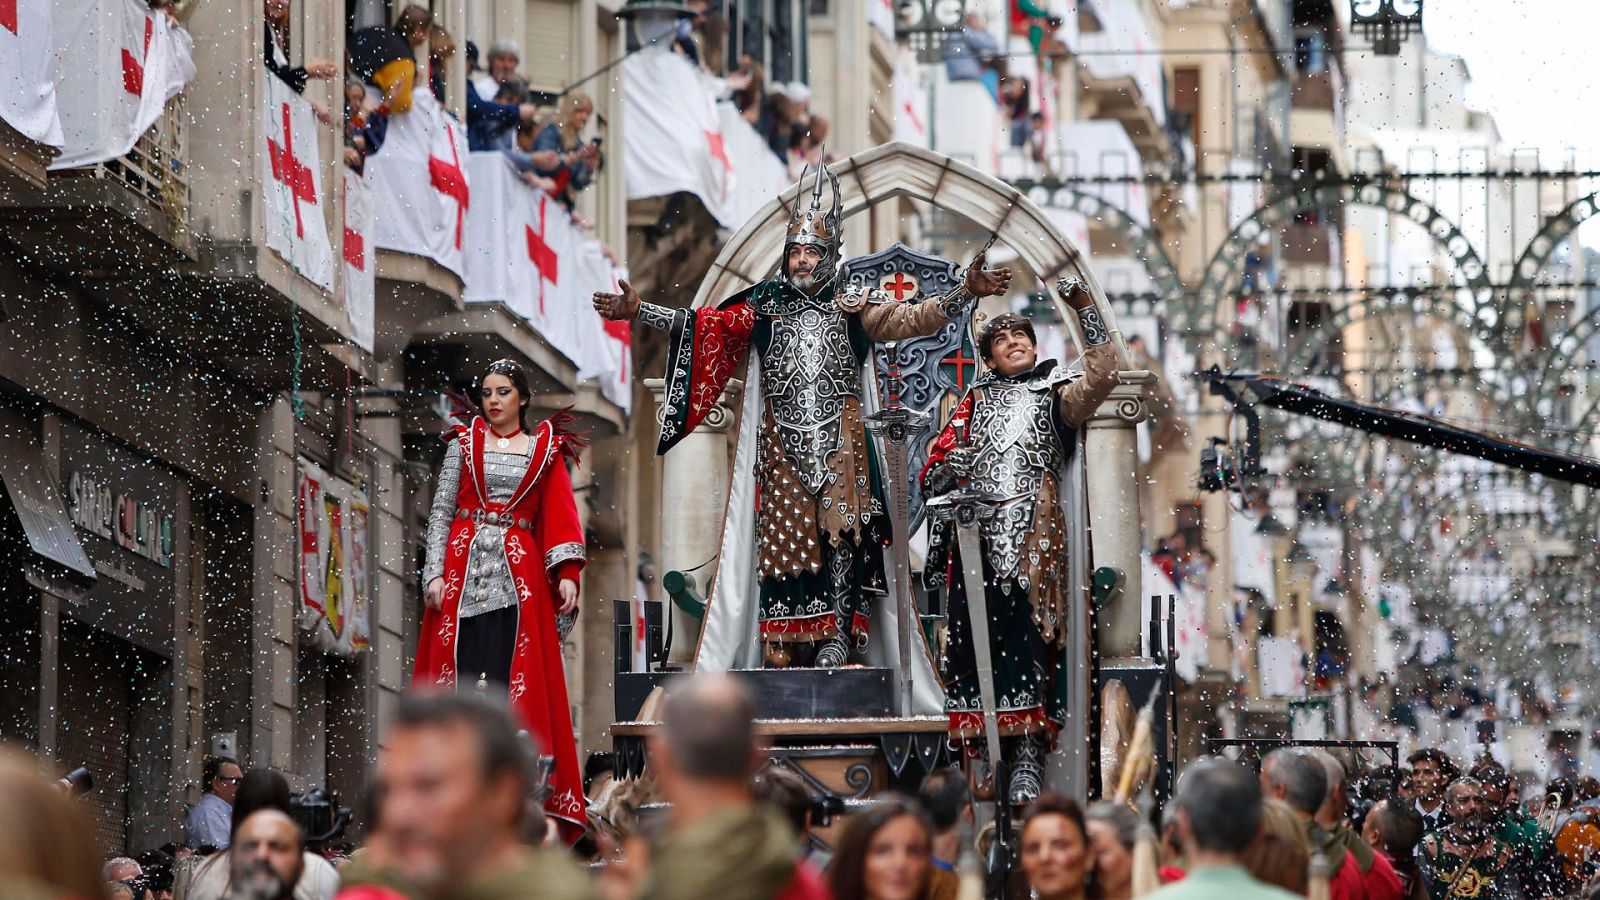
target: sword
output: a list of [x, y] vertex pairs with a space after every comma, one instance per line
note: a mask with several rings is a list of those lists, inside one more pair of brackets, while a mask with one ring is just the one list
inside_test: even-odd
[[930, 419], [929, 415], [906, 407], [901, 401], [901, 380], [896, 342], [885, 343], [888, 362], [887, 388], [888, 402], [882, 409], [865, 418], [866, 428], [883, 439], [888, 476], [888, 501], [892, 540], [892, 562], [895, 570], [897, 606], [901, 620], [897, 638], [899, 658], [898, 676], [902, 716], [912, 716], [912, 680], [911, 676], [912, 628], [920, 628], [920, 619], [914, 604], [911, 583], [909, 543], [909, 477], [907, 461], [907, 444], [914, 433], [920, 433]]
[[[967, 603], [987, 749], [989, 753], [991, 776], [997, 776], [1001, 760], [996, 695], [986, 596], [982, 570], [981, 525], [994, 516], [999, 498], [992, 493], [963, 486], [957, 490], [927, 501], [924, 505], [930, 516], [939, 521], [951, 521], [955, 525]], [[1005, 788], [995, 778], [996, 805], [1004, 805]]]

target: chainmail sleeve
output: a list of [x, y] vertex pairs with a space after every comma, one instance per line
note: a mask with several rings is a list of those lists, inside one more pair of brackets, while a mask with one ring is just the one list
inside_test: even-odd
[[435, 485], [426, 534], [426, 555], [423, 573], [423, 585], [428, 585], [434, 578], [443, 576], [445, 552], [452, 523], [455, 516], [461, 469], [461, 456], [460, 441], [451, 439]]

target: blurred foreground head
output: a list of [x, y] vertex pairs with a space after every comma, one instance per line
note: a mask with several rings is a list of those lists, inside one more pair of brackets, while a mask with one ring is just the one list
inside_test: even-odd
[[661, 732], [652, 739], [653, 765], [669, 798], [675, 803], [683, 792], [698, 786], [746, 789], [761, 760], [755, 739], [753, 703], [747, 689], [732, 676], [721, 674], [697, 676], [675, 682], [663, 705]]
[[482, 867], [482, 863], [516, 847], [532, 781], [531, 750], [505, 708], [471, 693], [439, 693], [407, 696], [402, 701], [380, 758], [378, 776], [378, 828], [392, 849], [399, 874], [428, 891], [469, 881]]
[[[1179, 779], [1173, 803], [1180, 837], [1186, 855], [1192, 858], [1198, 854], [1238, 857], [1251, 843], [1262, 826], [1262, 795], [1259, 777], [1239, 763], [1220, 757], [1207, 757], [1190, 764]], [[1318, 789], [1312, 808], [1320, 805], [1322, 789]], [[1318, 778], [1326, 778], [1317, 767]]]
[[41, 776], [38, 761], [31, 756], [0, 747], [0, 885], [21, 890], [20, 885], [35, 884], [47, 895], [52, 893], [87, 898], [105, 897], [105, 884], [100, 880], [101, 856], [94, 844], [89, 824], [80, 806], [67, 798], [60, 788]]

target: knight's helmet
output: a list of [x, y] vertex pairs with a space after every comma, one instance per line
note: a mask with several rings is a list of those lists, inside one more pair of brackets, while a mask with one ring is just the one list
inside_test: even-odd
[[[780, 261], [779, 278], [788, 282], [787, 257], [790, 245], [810, 245], [822, 252], [822, 258], [815, 270], [817, 283], [825, 285], [837, 275], [842, 252], [841, 211], [842, 199], [838, 178], [822, 161], [825, 144], [819, 151], [819, 159], [811, 190], [809, 209], [805, 209], [803, 189], [798, 195], [788, 225], [784, 248], [784, 259]], [[831, 187], [832, 197], [831, 203], [825, 211], [822, 206], [822, 187], [825, 174]]]

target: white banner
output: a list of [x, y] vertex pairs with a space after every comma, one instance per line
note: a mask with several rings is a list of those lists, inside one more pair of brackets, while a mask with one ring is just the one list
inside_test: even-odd
[[333, 478], [310, 461], [299, 460], [296, 519], [300, 559], [298, 589], [301, 628], [308, 633], [314, 644], [325, 651], [350, 655], [370, 648], [370, 508], [364, 494], [346, 482]]
[[473, 192], [469, 190], [467, 167], [469, 154], [465, 127], [441, 108], [430, 90], [424, 86], [415, 88], [410, 112], [391, 115], [381, 150], [367, 158], [364, 167], [366, 183], [372, 188], [375, 205], [372, 237], [375, 247], [429, 258], [464, 278], [463, 248]]
[[927, 126], [929, 111], [928, 98], [921, 81], [921, 67], [917, 61], [915, 53], [908, 47], [902, 46], [897, 49], [893, 87], [895, 107], [892, 111], [891, 118], [894, 124], [894, 139], [922, 147], [929, 147], [929, 134]]
[[315, 116], [308, 102], [278, 78], [263, 69], [263, 101], [260, 113], [264, 146], [260, 148], [258, 181], [261, 187], [268, 246], [305, 277], [328, 291], [334, 288], [334, 266], [333, 253], [323, 209], [327, 197], [323, 192]]
[[606, 397], [628, 411], [632, 396], [629, 344], [632, 330], [604, 323], [592, 309], [592, 293], [615, 288], [614, 268], [603, 247], [573, 224], [570, 214], [553, 198], [521, 181], [507, 159], [498, 152], [471, 153], [466, 166], [476, 200], [467, 214], [464, 300], [475, 303], [501, 303], [536, 329], [549, 344], [577, 364], [579, 381], [595, 379]]
[[59, 115], [53, 71], [52, 3], [0, 0], [0, 89], [0, 118], [25, 137], [55, 147], [62, 147], [64, 138]]
[[51, 165], [52, 169], [75, 168], [121, 157], [161, 118], [167, 102], [179, 94], [196, 73], [192, 57], [192, 40], [185, 30], [141, 0], [54, 0], [56, 37], [55, 50], [55, 91], [61, 120], [63, 152]]
[[793, 181], [784, 162], [772, 153], [764, 138], [746, 121], [731, 102], [717, 103], [718, 118], [721, 124], [721, 145], [736, 177], [728, 193], [725, 212], [733, 229], [739, 227], [769, 202], [788, 188]]
[[375, 308], [375, 262], [370, 240], [372, 220], [372, 201], [370, 189], [358, 174], [347, 167], [342, 167], [344, 220], [342, 242], [346, 305], [350, 320], [352, 337], [358, 345], [369, 352], [374, 350]]

